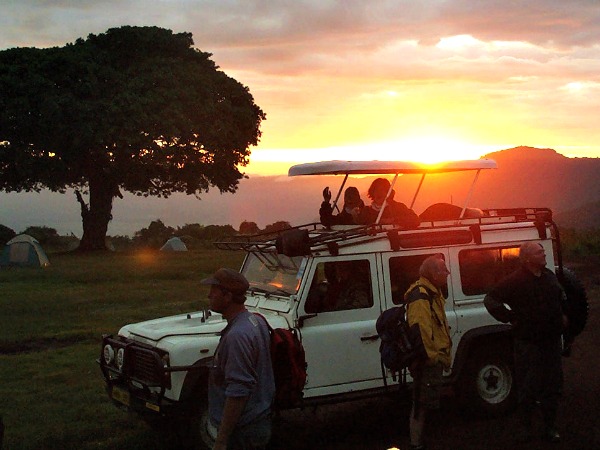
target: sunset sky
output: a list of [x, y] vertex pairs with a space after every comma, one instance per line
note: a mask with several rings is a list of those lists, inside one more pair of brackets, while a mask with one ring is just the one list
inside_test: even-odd
[[262, 140], [252, 154], [246, 173], [285, 173], [290, 164], [328, 159], [383, 159], [443, 160], [476, 158], [489, 152], [522, 145], [554, 149], [567, 156], [600, 157], [600, 2], [596, 0], [534, 0], [526, 1], [468, 0], [372, 1], [338, 0], [210, 0], [107, 0], [3, 0], [0, 9], [0, 49], [21, 46], [45, 47], [58, 46], [123, 25], [150, 25], [193, 34], [196, 47], [213, 54], [213, 60], [229, 75], [248, 86], [258, 105], [267, 113]]

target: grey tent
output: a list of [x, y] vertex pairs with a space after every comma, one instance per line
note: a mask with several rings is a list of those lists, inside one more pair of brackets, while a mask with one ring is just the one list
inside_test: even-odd
[[31, 236], [26, 234], [21, 234], [13, 238], [7, 242], [0, 256], [0, 266], [20, 266], [43, 267], [49, 266], [50, 263], [46, 254], [37, 240]]
[[186, 251], [188, 250], [184, 242], [178, 237], [172, 237], [159, 249], [162, 251]]

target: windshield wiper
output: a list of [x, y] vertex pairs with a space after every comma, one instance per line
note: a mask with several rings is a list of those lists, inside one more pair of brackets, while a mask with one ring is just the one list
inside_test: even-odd
[[286, 291], [286, 290], [281, 289], [277, 289], [272, 291], [262, 288], [256, 287], [252, 287], [248, 289], [248, 291], [252, 296], [256, 293], [264, 294], [266, 298], [267, 298], [272, 295], [281, 295], [290, 296], [291, 294], [292, 293]]
[[275, 290], [270, 292], [271, 295], [281, 295], [290, 296], [291, 294], [291, 293], [283, 289], [277, 289]]
[[271, 292], [263, 288], [255, 287], [250, 287], [248, 290], [248, 292], [252, 295], [256, 294], [254, 293], [259, 293], [267, 295]]

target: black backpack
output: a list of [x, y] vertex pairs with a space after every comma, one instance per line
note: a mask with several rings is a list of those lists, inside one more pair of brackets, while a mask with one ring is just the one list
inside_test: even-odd
[[[392, 371], [394, 381], [395, 379], [395, 373], [400, 372], [408, 367], [414, 362], [427, 359], [427, 354], [422, 339], [419, 326], [415, 323], [411, 328], [406, 319], [406, 306], [403, 304], [384, 311], [379, 317], [376, 323], [376, 329], [381, 341], [379, 350], [381, 355], [382, 371], [384, 373], [384, 367]], [[409, 303], [417, 299], [416, 295], [409, 295], [408, 298]], [[428, 290], [428, 299], [431, 306], [433, 300]], [[418, 284], [413, 290], [419, 290]]]

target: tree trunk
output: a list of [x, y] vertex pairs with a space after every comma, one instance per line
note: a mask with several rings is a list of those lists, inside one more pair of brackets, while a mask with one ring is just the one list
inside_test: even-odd
[[112, 218], [112, 203], [116, 192], [118, 196], [118, 187], [109, 186], [104, 180], [90, 180], [89, 189], [89, 207], [84, 201], [79, 191], [76, 191], [77, 200], [80, 203], [83, 228], [83, 235], [78, 250], [83, 251], [90, 251], [107, 250], [106, 243], [106, 236], [109, 222]]

